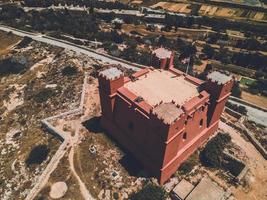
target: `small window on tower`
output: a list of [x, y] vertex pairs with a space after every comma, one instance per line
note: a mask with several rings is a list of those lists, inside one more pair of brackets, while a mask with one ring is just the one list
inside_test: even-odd
[[183, 140], [184, 142], [187, 138], [187, 133], [185, 133], [187, 132], [183, 133]]
[[203, 125], [203, 119], [201, 119], [199, 124], [201, 128]]

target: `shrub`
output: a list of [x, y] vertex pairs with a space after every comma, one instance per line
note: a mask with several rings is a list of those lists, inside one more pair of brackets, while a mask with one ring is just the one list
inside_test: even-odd
[[230, 102], [227, 102], [226, 105], [228, 107], [231, 109], [244, 115], [247, 115], [247, 110], [245, 106], [234, 104]]
[[167, 195], [166, 194], [165, 190], [161, 187], [150, 183], [146, 185], [145, 186], [145, 187], [139, 191], [135, 193], [131, 194], [129, 199], [132, 200], [165, 200]]
[[17, 46], [19, 48], [25, 48], [27, 46], [33, 41], [32, 38], [31, 38], [27, 36], [25, 36], [20, 42]]
[[26, 158], [26, 162], [27, 166], [29, 166], [33, 164], [41, 164], [47, 157], [49, 153], [49, 150], [47, 146], [45, 145], [37, 145], [39, 146], [35, 146], [31, 151], [27, 159]]
[[78, 71], [76, 67], [70, 66], [66, 66], [68, 67], [63, 68], [62, 73], [63, 75], [68, 76], [72, 76], [78, 73], [76, 72]]
[[216, 168], [220, 168], [221, 167], [222, 155], [224, 149], [227, 144], [231, 141], [231, 137], [227, 134], [223, 133], [219, 133], [218, 135], [210, 140], [200, 154], [200, 159], [203, 165]]
[[36, 94], [34, 98], [37, 103], [42, 103], [46, 101], [50, 98], [56, 94], [54, 90], [50, 88], [44, 88], [42, 89]]
[[26, 70], [26, 66], [23, 64], [15, 61], [15, 59], [9, 58], [5, 59], [0, 61], [0, 76], [3, 76], [13, 74], [17, 74], [22, 73]]
[[186, 161], [182, 163], [178, 170], [183, 174], [186, 174], [192, 171], [193, 168], [197, 165], [199, 161], [198, 157], [198, 153], [196, 152], [190, 156]]

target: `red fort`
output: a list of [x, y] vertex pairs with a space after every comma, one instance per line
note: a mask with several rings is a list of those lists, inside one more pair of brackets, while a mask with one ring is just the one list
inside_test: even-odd
[[99, 73], [99, 89], [102, 112], [101, 124], [110, 135], [135, 156], [149, 172], [158, 178], [160, 184], [165, 183], [184, 161], [211, 136], [215, 133], [218, 128], [219, 121], [233, 84], [233, 79], [226, 75], [216, 71], [209, 74], [206, 81], [202, 81], [178, 70], [173, 67], [173, 53], [163, 48], [159, 48], [152, 53], [152, 66], [161, 69], [146, 68], [137, 72], [130, 77], [125, 77], [121, 71], [114, 67], [105, 70]]

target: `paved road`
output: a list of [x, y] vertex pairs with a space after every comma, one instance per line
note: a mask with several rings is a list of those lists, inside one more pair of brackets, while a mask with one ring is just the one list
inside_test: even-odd
[[263, 111], [252, 107], [235, 101], [231, 100], [229, 100], [229, 102], [246, 107], [247, 111], [248, 111], [247, 115], [249, 120], [255, 121], [255, 122], [263, 125], [267, 125], [267, 112], [265, 112]]
[[109, 56], [106, 56], [98, 53], [91, 49], [74, 44], [70, 43], [71, 42], [59, 41], [58, 39], [50, 37], [48, 38], [41, 34], [36, 34], [16, 29], [13, 28], [0, 25], [0, 30], [8, 32], [12, 31], [12, 33], [22, 37], [27, 36], [33, 39], [34, 40], [52, 45], [75, 51], [76, 52], [85, 54], [89, 56], [107, 63], [114, 64], [119, 64], [124, 67], [130, 69], [137, 71], [141, 68], [133, 65], [136, 65], [134, 64], [128, 64], [127, 61], [123, 61], [115, 60]]

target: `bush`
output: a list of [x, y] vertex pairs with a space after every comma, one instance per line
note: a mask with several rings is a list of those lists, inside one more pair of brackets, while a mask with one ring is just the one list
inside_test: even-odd
[[241, 96], [242, 91], [241, 90], [238, 82], [236, 81], [235, 81], [231, 92], [233, 96], [240, 98]]
[[162, 187], [152, 184], [149, 183], [141, 190], [135, 193], [131, 194], [129, 199], [132, 200], [165, 200], [167, 196], [166, 192], [165, 191]]
[[20, 42], [17, 46], [19, 48], [25, 48], [27, 46], [33, 41], [32, 38], [31, 38], [27, 36], [25, 36]]
[[218, 133], [218, 135], [210, 140], [200, 154], [200, 159], [203, 165], [216, 168], [218, 168], [222, 167], [221, 164], [222, 158], [222, 154], [225, 147], [231, 140], [231, 138], [229, 135], [229, 134], [222, 133]]
[[235, 111], [244, 115], [247, 115], [247, 110], [245, 106], [235, 104], [228, 102], [227, 101], [226, 106]]
[[0, 63], [0, 76], [3, 76], [12, 74], [16, 74], [23, 73], [26, 69], [26, 65], [18, 62], [15, 61], [17, 60], [10, 58], [6, 58], [8, 59], [1, 60]]
[[35, 146], [31, 151], [27, 159], [26, 158], [26, 162], [27, 166], [29, 166], [33, 164], [41, 164], [47, 157], [49, 153], [49, 150], [47, 146], [45, 145], [37, 145], [39, 146]]
[[76, 72], [78, 71], [76, 67], [70, 66], [66, 66], [68, 67], [63, 68], [62, 73], [63, 75], [68, 76], [72, 76], [78, 73]]
[[198, 157], [198, 153], [196, 152], [190, 156], [186, 161], [182, 163], [178, 170], [183, 174], [186, 174], [192, 171], [193, 168], [197, 165], [199, 161]]
[[34, 98], [37, 103], [41, 103], [45, 102], [50, 98], [55, 95], [55, 91], [53, 89], [49, 88], [46, 88], [42, 89], [36, 94]]

